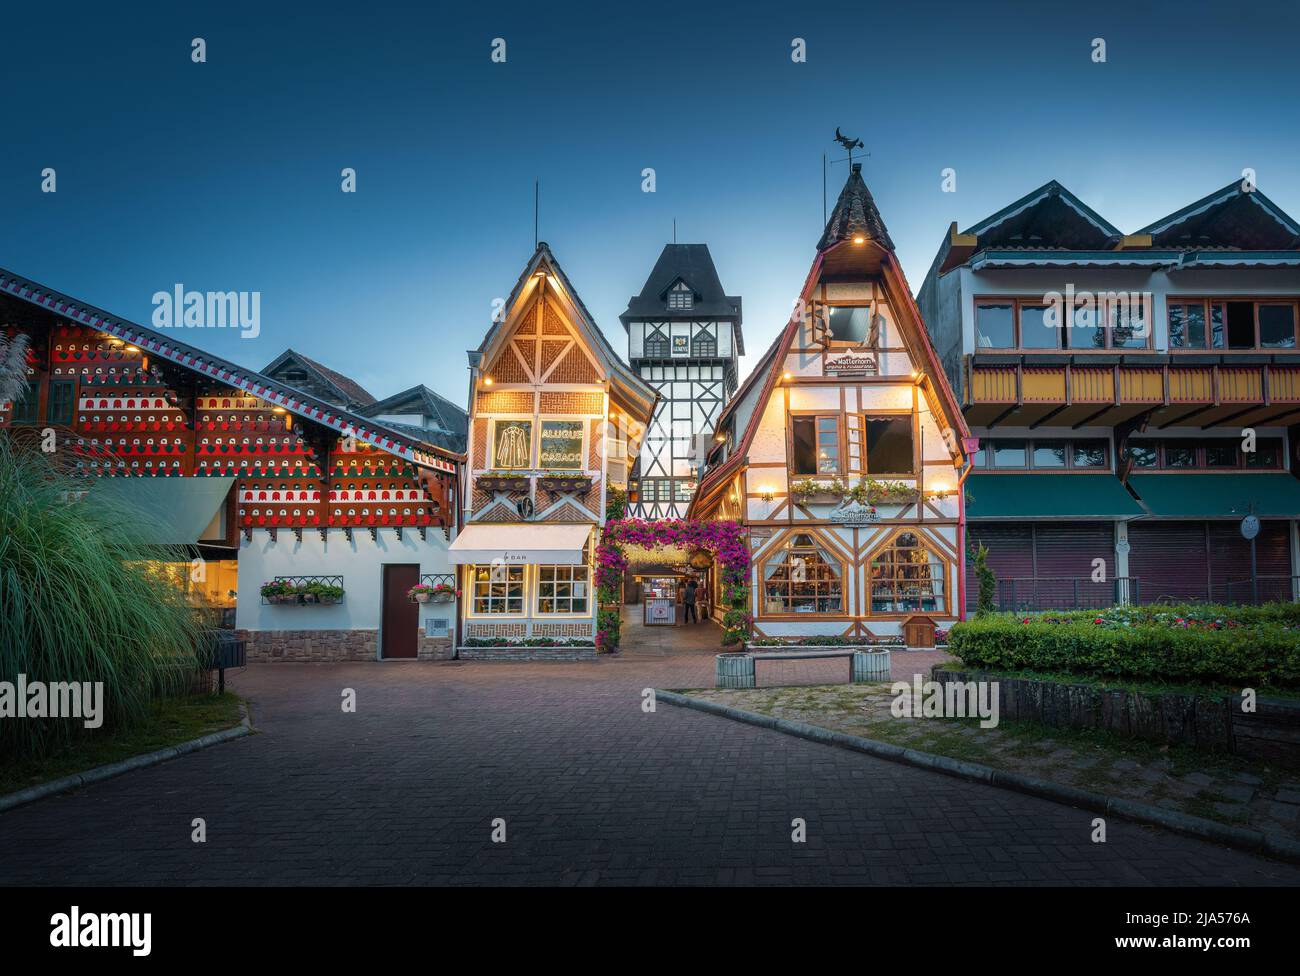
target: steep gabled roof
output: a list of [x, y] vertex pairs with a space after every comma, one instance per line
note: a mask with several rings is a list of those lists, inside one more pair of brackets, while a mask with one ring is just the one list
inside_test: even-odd
[[981, 221], [963, 233], [979, 237], [978, 248], [997, 247], [1055, 248], [1068, 249], [1106, 249], [1123, 237], [1122, 232], [1103, 218], [1056, 180], [1051, 180], [1008, 206]]
[[1300, 224], [1257, 189], [1246, 190], [1238, 180], [1147, 226], [1137, 233], [1152, 235], [1152, 246], [1195, 249], [1272, 250], [1289, 250], [1300, 248]]
[[409, 406], [421, 415], [430, 419], [435, 427], [423, 428], [398, 422], [383, 420], [378, 421], [396, 430], [409, 432], [420, 431], [434, 442], [460, 453], [466, 451], [468, 431], [468, 413], [422, 383], [362, 408], [358, 412], [366, 417], [378, 418], [383, 414], [413, 412], [402, 408]]
[[817, 247], [818, 252], [825, 252], [835, 244], [861, 237], [873, 241], [886, 250], [893, 251], [894, 247], [872, 196], [861, 175], [861, 163], [852, 164], [850, 175], [837, 200]]
[[0, 293], [10, 295], [81, 325], [105, 332], [180, 367], [243, 390], [284, 408], [295, 415], [314, 421], [345, 435], [355, 436], [393, 454], [423, 465], [454, 473], [456, 469], [454, 461], [464, 461], [464, 456], [422, 439], [381, 427], [371, 420], [336, 406], [251, 369], [237, 365], [174, 338], [167, 332], [144, 326], [113, 315], [97, 307], [0, 268]]
[[310, 373], [315, 374], [320, 381], [337, 391], [340, 399], [346, 404], [355, 404], [364, 406], [375, 402], [375, 397], [354, 380], [290, 348], [261, 370], [264, 375], [273, 376], [285, 366], [295, 363]]
[[[715, 318], [734, 319], [738, 353], [744, 355], [743, 336], [741, 329], [742, 297], [726, 295], [707, 244], [667, 244], [663, 249], [640, 293], [631, 298], [626, 311], [619, 316], [626, 330], [631, 320], [657, 320]], [[668, 292], [680, 279], [694, 292], [694, 304], [691, 310], [669, 310], [666, 305]]]
[[[720, 426], [755, 384], [762, 384], [758, 402], [734, 449], [725, 462], [705, 472], [688, 508], [688, 517], [692, 517], [719, 487], [725, 484], [746, 461], [754, 437], [761, 423], [764, 410], [784, 369], [784, 352], [790, 348], [799, 327], [798, 309], [807, 307], [826, 261], [836, 261], [834, 256], [859, 247], [853, 240], [858, 235], [844, 214], [839, 213], [843, 203], [846, 213], [869, 202], [871, 212], [875, 212], [875, 205], [860, 176], [860, 166], [855, 166], [819, 244], [818, 251], [800, 293], [795, 312], [756, 368], [724, 410], [719, 420]], [[877, 212], [879, 234], [862, 234], [882, 252], [879, 271], [886, 298], [898, 316], [900, 325], [910, 320], [911, 326], [905, 331], [918, 343], [921, 361], [917, 365], [928, 377], [949, 421], [955, 428], [959, 437], [969, 438], [969, 430], [936, 354], [921, 315]]]
[[627, 400], [640, 404], [644, 412], [643, 422], [648, 422], [659, 394], [622, 360], [587, 309], [546, 242], [539, 242], [534, 253], [523, 269], [504, 306], [506, 313], [492, 323], [477, 350], [470, 352], [471, 365], [492, 363], [502, 351], [514, 325], [514, 313], [525, 287], [542, 270], [558, 282], [558, 297], [570, 306], [573, 323], [587, 341], [587, 346], [600, 361], [614, 386], [619, 389]]

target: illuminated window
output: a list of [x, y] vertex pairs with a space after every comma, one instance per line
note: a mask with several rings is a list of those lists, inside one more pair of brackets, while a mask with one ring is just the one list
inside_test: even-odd
[[565, 565], [539, 566], [538, 589], [538, 614], [586, 614], [589, 607], [589, 574], [587, 565]]
[[478, 614], [523, 614], [524, 566], [504, 566], [476, 565], [473, 571], [473, 613]]
[[530, 468], [531, 456], [532, 422], [528, 420], [499, 420], [494, 423], [492, 468], [505, 470]]
[[764, 564], [764, 607], [767, 614], [798, 613], [843, 613], [841, 565], [828, 550], [818, 545], [811, 535], [801, 534], [794, 537], [788, 546]]
[[944, 590], [945, 564], [935, 552], [924, 545], [915, 533], [903, 532], [894, 538], [888, 546], [876, 553], [871, 562], [871, 609], [873, 613], [899, 613], [919, 611], [944, 612], [946, 605]]

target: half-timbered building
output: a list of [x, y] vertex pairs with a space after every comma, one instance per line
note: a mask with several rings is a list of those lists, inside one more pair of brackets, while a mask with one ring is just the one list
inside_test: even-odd
[[708, 466], [690, 509], [692, 518], [737, 519], [748, 527], [752, 554], [752, 609], [758, 636], [855, 636], [869, 639], [899, 637], [908, 623], [923, 635], [959, 616], [963, 583], [960, 480], [966, 429], [930, 344], [887, 231], [857, 164], [853, 167], [823, 234], [791, 319], [722, 414]]
[[[546, 243], [539, 244], [479, 348], [470, 352], [470, 419], [462, 528], [450, 550], [464, 596], [461, 657], [563, 656], [584, 657], [595, 654], [596, 610], [592, 565], [599, 528], [605, 523], [608, 488], [624, 488], [656, 401], [656, 393], [620, 359], [588, 312]], [[543, 639], [566, 647], [535, 647]]]
[[632, 298], [621, 319], [628, 336], [628, 354], [631, 367], [661, 395], [632, 474], [628, 514], [649, 519], [684, 517], [698, 482], [698, 471], [724, 406], [737, 389], [738, 357], [744, 354], [741, 297], [725, 294], [707, 244], [666, 244], [640, 293]]

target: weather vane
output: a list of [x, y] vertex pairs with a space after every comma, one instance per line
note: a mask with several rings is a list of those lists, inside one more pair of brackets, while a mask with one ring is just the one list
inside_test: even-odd
[[841, 144], [848, 153], [850, 165], [852, 168], [852, 153], [855, 148], [865, 148], [862, 140], [849, 137], [842, 135], [839, 127], [837, 126], [835, 134], [835, 140]]

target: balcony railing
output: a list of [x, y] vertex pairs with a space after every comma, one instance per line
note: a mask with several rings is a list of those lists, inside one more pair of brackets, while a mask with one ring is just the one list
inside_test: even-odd
[[1135, 577], [1117, 577], [1105, 582], [1095, 582], [1089, 577], [1050, 577], [1046, 578], [1004, 578], [998, 580], [998, 609], [1006, 611], [1059, 610], [1104, 608], [1127, 602], [1140, 602], [1140, 580]]
[[1190, 404], [1258, 403], [1263, 404], [1300, 402], [1300, 366], [1289, 364], [1220, 364], [1180, 363], [1177, 357], [1154, 357], [1150, 364], [1136, 360], [1138, 356], [1124, 354], [1125, 364], [1089, 362], [1085, 353], [1068, 363], [1058, 362], [1069, 351], [1055, 351], [1040, 358], [1031, 353], [996, 356], [985, 354], [966, 357], [966, 404], [1095, 404], [1099, 406], [1143, 403], [1159, 406]]
[[1300, 576], [1263, 575], [1250, 579], [1242, 579], [1230, 581], [1223, 587], [1225, 598], [1224, 602], [1257, 605], [1270, 602], [1297, 602], [1300, 598]]
[[1257, 605], [1270, 602], [1300, 602], [1300, 575], [1261, 575], [1253, 579], [1241, 579], [1217, 583], [1180, 582], [1177, 587], [1161, 586], [1149, 582], [1143, 587], [1138, 577], [1118, 577], [1103, 583], [1095, 582], [1087, 577], [1003, 578], [998, 580], [997, 607], [1003, 611], [1034, 611], [1106, 608], [1124, 603], [1211, 603]]

